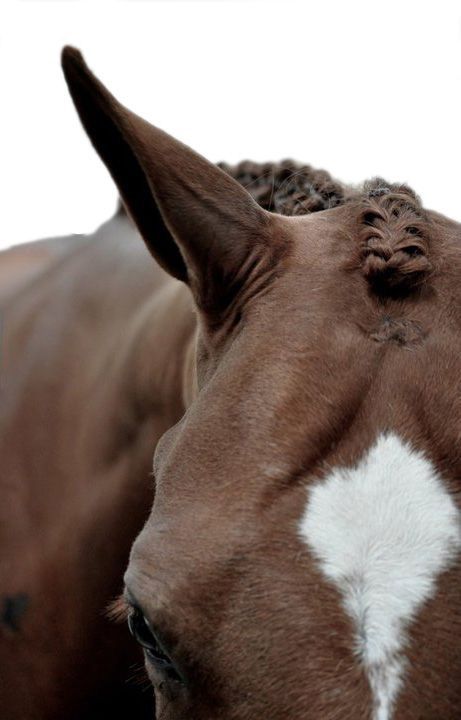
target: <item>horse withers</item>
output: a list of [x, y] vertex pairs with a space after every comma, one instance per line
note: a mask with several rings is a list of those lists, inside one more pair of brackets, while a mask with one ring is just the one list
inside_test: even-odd
[[[11, 718], [59, 717], [71, 697], [74, 704], [97, 692], [108, 701], [125, 647], [121, 634], [94, 621], [103, 598], [117, 587], [117, 569], [145, 514], [149, 461], [154, 449], [152, 511], [132, 548], [120, 610], [143, 650], [147, 672], [155, 689], [157, 717], [167, 720], [332, 719], [351, 720], [454, 720], [461, 716], [460, 592], [460, 454], [461, 228], [457, 223], [425, 209], [410, 188], [374, 181], [347, 193], [339, 205], [316, 213], [285, 216], [263, 209], [235, 179], [123, 107], [89, 71], [78, 51], [68, 48], [63, 55], [64, 73], [84, 127], [115, 180], [129, 214], [160, 267], [148, 261], [126, 216], [110, 222], [48, 272], [46, 282], [34, 282], [7, 313], [6, 366], [15, 367], [4, 404], [6, 497], [11, 499], [7, 536], [11, 549], [3, 582], [10, 598], [24, 597], [17, 631], [9, 627], [7, 672]], [[72, 667], [84, 686], [71, 688]]]

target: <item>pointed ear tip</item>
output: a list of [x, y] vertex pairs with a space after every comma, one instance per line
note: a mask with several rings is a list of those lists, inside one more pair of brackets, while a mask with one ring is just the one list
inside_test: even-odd
[[87, 67], [82, 54], [79, 49], [69, 45], [63, 47], [61, 54], [61, 64], [64, 71], [66, 73], [77, 67]]

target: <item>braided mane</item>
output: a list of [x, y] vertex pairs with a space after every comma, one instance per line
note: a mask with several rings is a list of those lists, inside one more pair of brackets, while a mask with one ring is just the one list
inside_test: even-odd
[[292, 160], [285, 160], [278, 162], [257, 163], [247, 160], [234, 165], [219, 162], [219, 167], [241, 184], [264, 209], [284, 215], [303, 215], [332, 208], [343, 204], [357, 193], [352, 188], [332, 178], [330, 174], [323, 170], [319, 170]]

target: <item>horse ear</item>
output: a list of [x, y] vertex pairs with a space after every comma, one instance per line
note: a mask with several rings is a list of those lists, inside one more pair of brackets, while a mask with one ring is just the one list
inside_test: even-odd
[[73, 100], [83, 125], [95, 148], [106, 165], [118, 187], [125, 204], [152, 254], [163, 268], [173, 276], [189, 284], [199, 306], [207, 310], [207, 305], [219, 304], [218, 293], [228, 296], [241, 268], [252, 266], [269, 241], [270, 214], [261, 209], [244, 189], [224, 172], [184, 145], [122, 106], [90, 71], [78, 49], [65, 47], [62, 54], [63, 71]]

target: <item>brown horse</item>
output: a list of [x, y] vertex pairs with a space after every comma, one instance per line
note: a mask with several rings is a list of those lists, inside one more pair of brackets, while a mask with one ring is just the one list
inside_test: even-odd
[[158, 717], [167, 720], [335, 720], [455, 720], [461, 716], [460, 475], [461, 228], [458, 224], [424, 208], [410, 189], [377, 181], [345, 193], [338, 207], [290, 218], [263, 209], [232, 177], [121, 106], [88, 69], [77, 50], [66, 49], [63, 60], [66, 79], [83, 124], [115, 180], [130, 215], [162, 270], [149, 261], [128, 218], [120, 214], [50, 267], [11, 300], [5, 312], [5, 350], [2, 411], [4, 471], [2, 549], [6, 547], [3, 577], [2, 707], [9, 719], [115, 716], [131, 706], [118, 684], [129, 652], [120, 629], [105, 626], [99, 612], [119, 584], [118, 571], [145, 512], [149, 489], [145, 481], [154, 447], [155, 503], [130, 555], [124, 598], [130, 629], [143, 648], [147, 671], [155, 690]]

